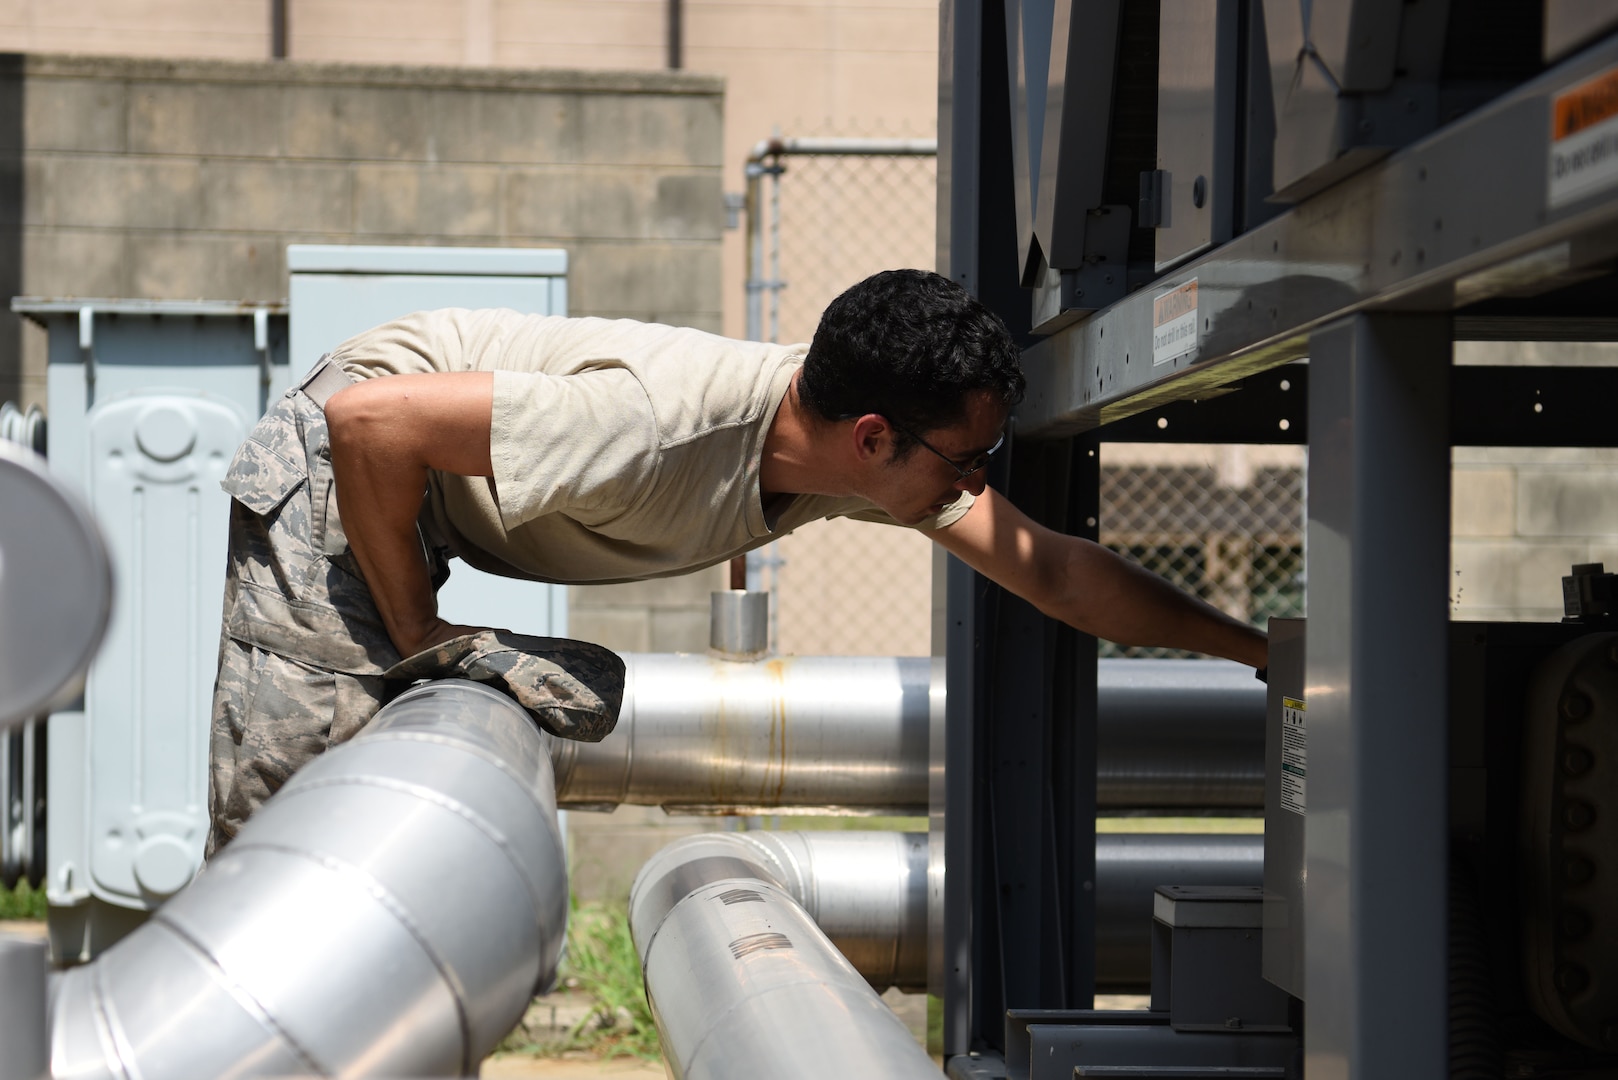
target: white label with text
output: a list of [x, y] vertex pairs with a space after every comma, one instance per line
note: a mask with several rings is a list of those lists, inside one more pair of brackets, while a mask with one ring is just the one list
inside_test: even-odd
[[1196, 351], [1198, 342], [1198, 307], [1197, 280], [1193, 279], [1157, 297], [1153, 300], [1153, 366], [1166, 363]]

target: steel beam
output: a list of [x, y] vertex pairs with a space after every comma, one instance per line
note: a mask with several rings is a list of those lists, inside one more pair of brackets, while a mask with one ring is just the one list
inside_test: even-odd
[[[1618, 65], [1618, 39], [1608, 39], [1535, 79], [1113, 305], [1033, 346], [1025, 355], [1030, 393], [1016, 413], [1019, 435], [1046, 437], [1086, 430], [1164, 402], [1204, 396], [1212, 389], [1307, 354], [1310, 332], [1354, 313], [1378, 309], [1455, 310], [1499, 295], [1533, 295], [1599, 271], [1618, 254], [1618, 187], [1606, 186], [1550, 205], [1551, 108], [1555, 97]], [[1196, 280], [1196, 346], [1186, 354], [1153, 362], [1154, 301], [1171, 289]]]
[[1444, 315], [1357, 315], [1317, 331], [1310, 340], [1309, 628], [1306, 651], [1308, 774], [1305, 856], [1309, 896], [1306, 926], [1306, 1055], [1309, 1080], [1393, 1080], [1446, 1075], [1447, 595], [1450, 442], [1447, 412], [1452, 323]]

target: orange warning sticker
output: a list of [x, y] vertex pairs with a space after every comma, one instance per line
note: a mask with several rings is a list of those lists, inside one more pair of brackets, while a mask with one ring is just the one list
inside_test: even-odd
[[1555, 208], [1618, 183], [1618, 69], [1612, 69], [1567, 90], [1552, 99], [1547, 188], [1547, 205]]
[[1562, 140], [1618, 115], [1618, 69], [1601, 75], [1557, 96], [1553, 101], [1553, 140]]

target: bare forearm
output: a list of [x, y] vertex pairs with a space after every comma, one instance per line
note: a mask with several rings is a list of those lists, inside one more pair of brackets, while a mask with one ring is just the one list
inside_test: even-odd
[[432, 467], [474, 475], [488, 475], [488, 377], [477, 372], [447, 376], [390, 376], [355, 385], [333, 396], [326, 406], [339, 511], [350, 546], [391, 640], [402, 656], [412, 654], [466, 630], [441, 620], [416, 524]]
[[379, 475], [373, 463], [334, 452], [334, 474], [339, 507], [349, 544], [391, 640], [402, 656], [412, 654], [437, 620], [436, 600], [416, 527], [426, 470], [420, 470], [414, 503], [400, 496], [397, 474]]
[[1046, 613], [1084, 631], [1121, 644], [1177, 648], [1229, 658], [1258, 667], [1267, 666], [1267, 636], [1097, 544], [1069, 537], [1064, 580], [1046, 602], [1036, 602]]

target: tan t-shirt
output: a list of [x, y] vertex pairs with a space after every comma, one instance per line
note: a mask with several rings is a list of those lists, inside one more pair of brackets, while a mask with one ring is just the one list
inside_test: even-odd
[[[820, 518], [843, 516], [894, 523], [866, 499], [810, 495], [782, 496], [763, 506], [758, 477], [766, 433], [807, 348], [737, 341], [694, 330], [630, 321], [524, 315], [510, 310], [445, 310], [417, 313], [358, 335], [331, 353], [353, 377], [435, 371], [494, 371], [491, 479], [432, 472], [422, 521], [431, 538], [477, 568], [506, 575], [560, 583], [600, 583], [681, 574], [725, 561]], [[973, 502], [967, 495], [917, 527], [938, 528], [957, 520]]]

